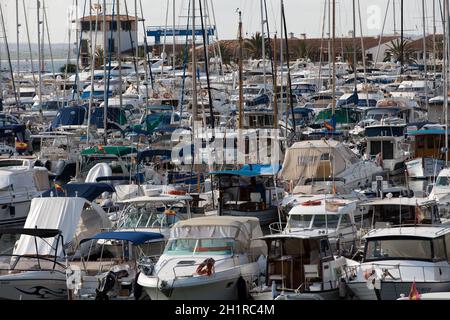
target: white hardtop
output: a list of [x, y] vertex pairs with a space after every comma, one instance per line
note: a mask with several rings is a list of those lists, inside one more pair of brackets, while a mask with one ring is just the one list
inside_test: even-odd
[[120, 201], [120, 203], [133, 204], [142, 204], [158, 202], [169, 203], [181, 201], [190, 201], [194, 199], [191, 196], [187, 195], [178, 195], [162, 194], [159, 196], [141, 196], [130, 199], [125, 199], [127, 200]]
[[389, 228], [375, 229], [371, 230], [368, 234], [363, 237], [363, 239], [369, 239], [381, 237], [407, 237], [428, 238], [432, 239], [450, 233], [450, 228], [443, 226], [413, 226], [409, 227], [399, 227]]
[[362, 205], [377, 206], [388, 205], [417, 206], [421, 206], [432, 205], [436, 204], [436, 200], [430, 200], [429, 198], [415, 197], [408, 198], [406, 197], [395, 197], [391, 198], [388, 198], [373, 200], [368, 201], [361, 204]]
[[266, 235], [262, 237], [258, 238], [258, 239], [262, 240], [269, 239], [317, 239], [328, 238], [328, 237], [322, 230], [312, 229], [303, 229], [305, 230], [297, 231], [285, 232], [278, 234], [274, 234]]
[[[317, 200], [301, 202], [290, 210], [288, 214], [291, 215], [341, 215], [348, 214], [352, 212], [356, 209], [356, 201], [340, 199], [332, 199], [328, 200]], [[319, 202], [321, 203], [317, 205], [313, 204]]]

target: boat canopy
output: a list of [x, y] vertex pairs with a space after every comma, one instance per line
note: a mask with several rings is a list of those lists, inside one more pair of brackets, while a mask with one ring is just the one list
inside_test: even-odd
[[279, 176], [285, 180], [292, 180], [296, 181], [305, 180], [311, 178], [317, 178], [318, 169], [322, 162], [332, 163], [334, 175], [337, 175], [346, 170], [349, 165], [360, 161], [354, 153], [350, 149], [340, 142], [333, 140], [312, 140], [308, 141], [303, 141], [295, 143], [288, 149]]
[[207, 216], [179, 221], [173, 226], [170, 232], [170, 239], [193, 239], [230, 238], [236, 240], [236, 252], [247, 252], [256, 255], [265, 254], [266, 250], [266, 246], [264, 242], [260, 240], [251, 240], [258, 239], [263, 236], [258, 217], [222, 216]]
[[151, 232], [127, 231], [119, 231], [115, 232], [107, 232], [96, 234], [95, 236], [81, 240], [80, 244], [87, 241], [104, 239], [109, 240], [116, 240], [129, 241], [136, 245], [139, 245], [151, 241], [160, 241], [164, 239], [164, 237], [161, 233]]
[[[55, 197], [51, 198], [36, 198], [32, 199], [30, 209], [24, 228], [33, 228], [56, 229], [60, 230], [64, 241], [63, 245], [67, 246], [76, 242], [76, 238], [83, 238], [99, 232], [103, 228], [111, 227], [111, 223], [108, 218], [107, 214], [96, 204], [79, 197]], [[53, 239], [53, 241], [39, 239], [26, 235], [22, 235], [19, 239], [13, 253], [15, 255], [36, 254], [36, 250], [41, 255], [52, 255], [56, 247], [58, 239]], [[63, 248], [58, 246], [57, 256], [62, 256], [63, 252]], [[93, 210], [84, 210], [86, 205], [90, 206]]]
[[213, 171], [208, 174], [215, 175], [233, 175], [249, 177], [264, 176], [272, 176], [277, 174], [281, 168], [279, 164], [275, 165], [246, 164], [239, 170], [233, 170]]
[[135, 147], [127, 146], [96, 146], [82, 150], [81, 155], [105, 154], [111, 154], [120, 157], [134, 153], [137, 153], [137, 149]]
[[50, 127], [50, 131], [57, 128], [61, 126], [72, 126], [83, 125], [87, 111], [87, 105], [83, 105], [81, 106], [73, 106], [61, 108], [53, 120]]
[[61, 234], [61, 231], [56, 229], [48, 229], [28, 228], [0, 228], [0, 237], [5, 234], [12, 235], [26, 235], [38, 237], [43, 238], [48, 238], [55, 237], [60, 234]]
[[171, 159], [172, 151], [173, 150], [165, 149], [148, 149], [150, 150], [145, 150], [138, 152], [137, 157], [137, 162], [140, 162], [147, 158], [151, 159], [152, 158], [158, 156], [168, 159]]
[[71, 183], [64, 185], [59, 188], [53, 187], [49, 190], [43, 193], [41, 197], [51, 197], [52, 195], [56, 197], [62, 196], [63, 197], [76, 197], [84, 198], [89, 201], [93, 201], [99, 197], [103, 192], [107, 192], [114, 193], [115, 191], [114, 187], [107, 183]]

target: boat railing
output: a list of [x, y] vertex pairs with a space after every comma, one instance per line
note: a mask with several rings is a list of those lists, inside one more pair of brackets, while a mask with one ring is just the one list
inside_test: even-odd
[[[375, 275], [376, 278], [385, 281], [410, 282], [414, 281], [423, 282], [450, 281], [450, 266], [442, 266], [406, 265], [382, 263], [373, 263], [371, 264], [366, 264], [363, 266], [345, 266], [345, 277], [349, 280], [355, 279], [358, 272], [362, 272], [364, 277], [368, 282], [370, 277]], [[375, 272], [376, 268], [377, 269], [382, 271], [381, 276]], [[412, 274], [413, 270], [415, 274]]]
[[[53, 257], [37, 255], [28, 255], [6, 254], [2, 254], [0, 258], [0, 274], [11, 273], [17, 273], [29, 271], [44, 271], [59, 272], [65, 274], [66, 265], [65, 265], [58, 261]], [[8, 259], [8, 262], [6, 262], [2, 259]]]
[[282, 233], [286, 227], [287, 225], [287, 223], [283, 222], [274, 222], [269, 225], [270, 234], [275, 234]]

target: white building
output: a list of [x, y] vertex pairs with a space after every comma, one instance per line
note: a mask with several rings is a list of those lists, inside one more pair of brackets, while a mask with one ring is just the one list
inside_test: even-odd
[[[100, 47], [107, 58], [109, 54], [109, 48], [112, 48], [112, 57], [116, 58], [117, 52], [124, 53], [136, 50], [138, 36], [137, 31], [138, 26], [137, 23], [143, 21], [140, 19], [136, 22], [135, 16], [119, 15], [120, 25], [117, 24], [117, 15], [106, 15], [104, 20], [103, 14], [99, 13], [98, 15], [92, 15], [83, 17], [78, 20], [77, 27], [78, 32], [81, 45], [80, 60], [81, 64], [85, 66], [90, 64], [90, 43], [92, 42], [95, 53]], [[118, 48], [119, 40], [120, 35], [120, 48]]]

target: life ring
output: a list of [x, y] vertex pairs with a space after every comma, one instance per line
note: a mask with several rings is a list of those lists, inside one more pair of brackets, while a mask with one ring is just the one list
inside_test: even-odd
[[159, 99], [159, 97], [158, 93], [153, 93], [152, 98], [157, 99]]
[[184, 190], [171, 190], [167, 192], [169, 193], [167, 194], [174, 195], [186, 195], [187, 192]]
[[18, 150], [26, 150], [28, 146], [27, 143], [18, 141], [15, 144], [15, 148]]
[[163, 96], [165, 99], [169, 99], [172, 98], [171, 94], [167, 92], [166, 93], [165, 92]]
[[164, 212], [164, 214], [170, 216], [174, 216], [176, 215], [176, 211], [171, 209], [166, 209]]
[[200, 94], [202, 97], [206, 97], [207, 95], [207, 91], [204, 89], [203, 88], [200, 92]]
[[212, 274], [215, 262], [216, 261], [212, 258], [207, 258], [209, 259], [206, 259], [197, 267], [196, 272], [199, 275], [206, 275], [211, 276]]
[[316, 206], [321, 205], [321, 201], [317, 200], [318, 201], [314, 201], [310, 200], [311, 201], [308, 201], [301, 203], [301, 205], [306, 206]]

